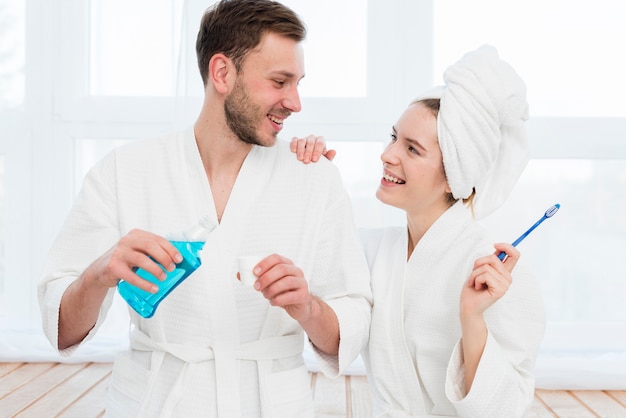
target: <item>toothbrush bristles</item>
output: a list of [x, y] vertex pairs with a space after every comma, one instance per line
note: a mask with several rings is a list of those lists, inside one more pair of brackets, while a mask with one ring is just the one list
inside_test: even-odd
[[545, 216], [548, 217], [550, 217], [554, 215], [558, 210], [560, 208], [560, 204], [557, 203], [551, 207], [545, 212]]

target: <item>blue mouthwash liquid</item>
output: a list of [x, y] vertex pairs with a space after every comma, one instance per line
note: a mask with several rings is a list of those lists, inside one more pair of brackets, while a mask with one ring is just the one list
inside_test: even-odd
[[160, 281], [155, 276], [142, 269], [137, 269], [135, 273], [144, 279], [149, 281], [158, 286], [159, 289], [157, 293], [150, 293], [132, 285], [122, 280], [118, 283], [118, 290], [120, 294], [135, 311], [144, 318], [149, 318], [153, 316], [160, 302], [185, 279], [201, 265], [201, 261], [199, 257], [198, 252], [204, 247], [204, 242], [170, 241], [179, 251], [183, 259], [172, 272], [167, 272], [161, 265], [161, 267], [167, 274], [166, 280]]

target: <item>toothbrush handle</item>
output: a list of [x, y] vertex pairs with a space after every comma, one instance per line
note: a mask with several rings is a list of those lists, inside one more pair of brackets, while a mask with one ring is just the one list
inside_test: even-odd
[[[532, 226], [518, 238], [512, 243], [512, 246], [515, 247], [527, 236], [540, 224], [548, 217], [544, 216], [540, 219]], [[500, 252], [499, 256], [498, 257], [502, 262], [506, 256], [506, 252]]]

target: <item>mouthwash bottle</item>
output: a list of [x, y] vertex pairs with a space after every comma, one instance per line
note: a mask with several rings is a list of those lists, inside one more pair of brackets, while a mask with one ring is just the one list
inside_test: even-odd
[[135, 311], [144, 318], [149, 318], [153, 316], [160, 302], [202, 264], [198, 252], [203, 248], [209, 233], [217, 226], [207, 217], [203, 217], [195, 226], [177, 236], [172, 235], [169, 240], [177, 249], [183, 258], [181, 262], [177, 264], [174, 270], [169, 272], [159, 264], [168, 276], [162, 281], [143, 269], [137, 269], [134, 273], [158, 286], [158, 291], [154, 293], [147, 292], [121, 279], [118, 284], [118, 290], [120, 294]]

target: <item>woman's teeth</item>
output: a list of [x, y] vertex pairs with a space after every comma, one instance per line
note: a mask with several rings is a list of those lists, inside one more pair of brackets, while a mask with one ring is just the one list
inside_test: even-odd
[[386, 181], [391, 182], [398, 184], [405, 184], [405, 181], [399, 179], [384, 172], [383, 177]]

